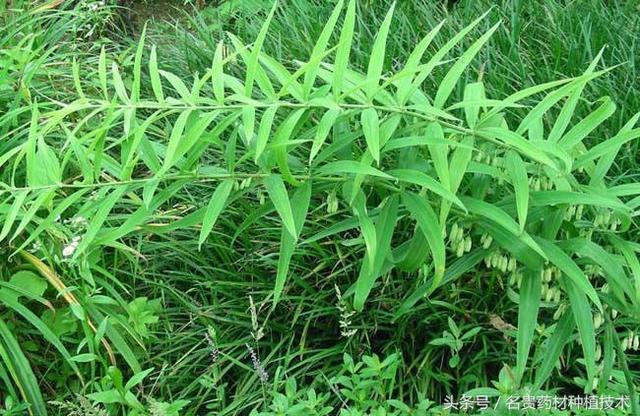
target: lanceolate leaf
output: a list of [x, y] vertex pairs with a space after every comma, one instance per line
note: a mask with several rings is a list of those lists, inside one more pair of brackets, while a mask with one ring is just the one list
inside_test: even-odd
[[[333, 32], [334, 28], [342, 10], [344, 0], [339, 0], [336, 5], [332, 13], [324, 27], [312, 51], [309, 61], [314, 61], [318, 57], [324, 55], [329, 39]], [[305, 95], [309, 95], [308, 94], [315, 81], [320, 62], [319, 60], [310, 66], [304, 76], [304, 87]]]
[[223, 57], [223, 49], [224, 45], [221, 39], [217, 45], [216, 49], [212, 63], [211, 74], [212, 72], [211, 78], [212, 86], [215, 98], [220, 103], [224, 103], [224, 93], [225, 89], [224, 80], [223, 64], [224, 66]]
[[536, 367], [536, 373], [535, 382], [532, 390], [537, 391], [541, 388], [543, 384], [550, 376], [562, 352], [564, 345], [571, 340], [571, 336], [575, 327], [575, 323], [572, 312], [569, 309], [561, 318], [555, 326], [552, 336], [546, 341], [546, 345], [542, 346], [539, 352], [539, 358], [542, 362]]
[[342, 94], [344, 79], [347, 70], [353, 37], [355, 22], [355, 11], [356, 7], [355, 0], [350, 0], [348, 5], [347, 10], [340, 35], [336, 51], [336, 55], [334, 65], [334, 73], [332, 89], [336, 98]]
[[257, 162], [267, 145], [271, 132], [271, 130], [278, 107], [274, 106], [268, 108], [264, 113], [260, 122], [256, 144], [255, 155], [254, 160]]
[[398, 200], [396, 196], [391, 196], [384, 204], [375, 224], [375, 253], [367, 252], [361, 266], [359, 275], [355, 285], [354, 304], [354, 309], [359, 311], [363, 310], [365, 302], [369, 295], [374, 285], [376, 280], [380, 275], [386, 259], [390, 251], [390, 245], [397, 217], [398, 205]]
[[287, 191], [281, 177], [275, 174], [272, 174], [264, 179], [264, 183], [271, 200], [282, 220], [284, 225], [292, 237], [297, 238], [297, 233], [292, 210]]
[[522, 280], [522, 284], [519, 297], [518, 320], [517, 343], [517, 369], [518, 379], [521, 380], [525, 370], [527, 361], [531, 347], [536, 326], [540, 300], [541, 284], [540, 273], [536, 270], [525, 270]]
[[360, 162], [343, 160], [344, 161], [336, 161], [324, 165], [317, 170], [317, 173], [326, 175], [335, 174], [351, 174], [375, 176], [388, 179], [392, 179], [394, 177], [373, 167]]
[[161, 174], [167, 171], [176, 163], [176, 154], [181, 141], [183, 137], [183, 133], [188, 120], [192, 113], [192, 109], [187, 109], [179, 115], [173, 127], [166, 150], [164, 163], [161, 170]]
[[601, 312], [602, 308], [600, 300], [595, 290], [583, 272], [569, 256], [553, 242], [535, 236], [535, 240], [543, 250], [549, 260], [563, 272], [575, 286], [578, 291], [586, 295], [597, 307]]
[[491, 28], [470, 47], [458, 60], [451, 68], [445, 77], [441, 82], [434, 99], [434, 106], [438, 108], [443, 108], [443, 107], [458, 81], [463, 72], [482, 47], [490, 38], [493, 33], [498, 27], [500, 23], [498, 23]]
[[579, 333], [587, 371], [588, 381], [585, 392], [591, 391], [591, 382], [596, 375], [595, 350], [595, 330], [593, 324], [593, 318], [589, 304], [586, 296], [584, 290], [580, 289], [571, 279], [562, 280], [562, 285], [568, 295], [571, 307], [576, 324]]
[[38, 385], [37, 379], [28, 360], [24, 354], [18, 341], [13, 334], [13, 331], [9, 329], [4, 320], [0, 317], [0, 358], [17, 385], [25, 401], [30, 405], [29, 414], [34, 416], [47, 415], [46, 407]]
[[438, 221], [437, 216], [429, 204], [427, 199], [411, 192], [407, 192], [403, 194], [403, 202], [411, 214], [412, 217], [416, 219], [418, 226], [423, 233], [430, 247], [435, 268], [435, 278], [428, 294], [429, 294], [439, 286], [445, 271], [445, 256], [444, 237], [442, 233], [442, 228]]
[[541, 256], [546, 259], [546, 254], [540, 247], [531, 237], [530, 235], [523, 231], [521, 231], [518, 225], [507, 213], [498, 207], [483, 201], [473, 198], [467, 197], [463, 197], [460, 199], [470, 212], [488, 219], [504, 228]]
[[127, 186], [118, 186], [105, 199], [98, 204], [98, 208], [93, 216], [89, 221], [89, 225], [78, 246], [73, 255], [74, 260], [87, 249], [95, 237], [101, 229], [104, 222], [107, 218], [112, 209], [120, 200], [120, 199], [127, 189]]
[[153, 45], [151, 51], [149, 61], [149, 74], [152, 88], [156, 98], [159, 103], [164, 103], [164, 95], [161, 81], [158, 68], [157, 59], [157, 54], [155, 45]]
[[267, 30], [275, 12], [277, 6], [277, 2], [274, 2], [273, 6], [262, 27], [255, 41], [251, 50], [251, 54], [248, 61], [246, 62], [247, 68], [245, 83], [245, 94], [248, 98], [252, 96], [253, 85], [259, 65], [258, 59], [265, 39], [267, 34]]
[[395, 5], [395, 1], [388, 11], [381, 25], [373, 44], [368, 66], [367, 75], [366, 86], [364, 89], [367, 96], [370, 101], [378, 87], [378, 84], [381, 76], [384, 63], [386, 44], [390, 26], [394, 11]]
[[601, 124], [615, 112], [616, 107], [614, 102], [609, 97], [605, 97], [600, 107], [583, 119], [561, 138], [559, 142], [562, 147], [566, 149], [571, 149], [583, 141], [584, 138]]
[[336, 109], [330, 109], [325, 112], [320, 121], [318, 125], [312, 147], [310, 152], [309, 161], [311, 162], [315, 157], [320, 150], [330, 132], [330, 131], [339, 115], [340, 115], [340, 110]]
[[515, 191], [518, 216], [521, 231], [523, 231], [526, 224], [529, 200], [529, 187], [526, 169], [522, 160], [516, 152], [509, 152], [506, 157], [506, 169]]
[[361, 112], [361, 119], [364, 136], [367, 144], [368, 149], [376, 162], [380, 163], [380, 132], [379, 127], [380, 123], [377, 111], [373, 108], [367, 108]]
[[284, 289], [289, 271], [290, 262], [294, 252], [296, 244], [302, 230], [309, 206], [312, 188], [310, 180], [301, 185], [291, 199], [291, 203], [296, 231], [296, 235], [292, 236], [284, 227], [281, 232], [281, 241], [278, 262], [278, 266], [275, 284], [273, 304], [275, 306], [278, 302]]
[[233, 187], [234, 181], [233, 179], [226, 179], [218, 185], [216, 189], [211, 196], [204, 215], [201, 231], [200, 232], [198, 244], [200, 248], [210, 233], [225, 205], [231, 191]]
[[375, 261], [377, 249], [377, 239], [375, 226], [368, 214], [366, 204], [366, 200], [364, 194], [360, 191], [352, 203], [354, 212], [359, 222], [360, 228], [367, 250], [367, 257], [371, 270], [373, 270], [373, 262]]
[[389, 174], [403, 182], [415, 184], [423, 187], [435, 193], [445, 199], [457, 205], [461, 208], [466, 211], [464, 205], [456, 195], [433, 178], [422, 172], [410, 169], [398, 169], [394, 170], [388, 171]]
[[[445, 144], [430, 144], [428, 147], [433, 165], [440, 180], [440, 182], [445, 188], [450, 189], [450, 181], [448, 161], [448, 146]], [[444, 141], [444, 134], [441, 126], [437, 123], [430, 123], [426, 130], [425, 135], [427, 139], [435, 139], [439, 141]]]

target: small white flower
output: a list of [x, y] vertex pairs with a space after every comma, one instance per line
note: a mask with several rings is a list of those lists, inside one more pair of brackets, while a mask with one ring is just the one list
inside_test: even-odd
[[75, 236], [71, 241], [71, 242], [64, 247], [62, 253], [63, 257], [67, 258], [73, 255], [76, 250], [78, 246], [80, 241], [80, 237], [79, 236]]

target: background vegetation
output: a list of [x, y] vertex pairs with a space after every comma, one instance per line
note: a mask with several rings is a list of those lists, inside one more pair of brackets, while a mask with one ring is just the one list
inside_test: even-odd
[[449, 414], [442, 405], [448, 395], [481, 394], [490, 396], [591, 394], [630, 397], [632, 405], [619, 414], [637, 413], [640, 283], [636, 214], [640, 201], [638, 146], [640, 5], [635, 1], [400, 1], [256, 1], [170, 2], [8, 1], [0, 4], [0, 393], [3, 414], [150, 415], [313, 415]]

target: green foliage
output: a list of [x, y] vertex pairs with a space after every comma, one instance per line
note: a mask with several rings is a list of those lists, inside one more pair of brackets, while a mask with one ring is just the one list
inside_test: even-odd
[[[299, 0], [295, 6], [327, 14], [324, 25], [306, 33], [300, 46], [292, 45], [281, 25], [285, 7], [270, 3], [257, 31], [192, 35], [210, 46], [194, 53], [191, 71], [185, 71], [165, 56], [174, 48], [144, 29], [135, 46], [114, 43], [99, 17], [113, 8], [51, 4], [29, 11], [14, 10], [0, 18], [6, 27], [0, 34], [0, 373], [6, 413], [47, 414], [49, 405], [69, 414], [181, 415], [188, 414], [440, 415], [445, 395], [482, 391], [494, 397], [580, 390], [588, 394], [629, 394], [636, 412], [637, 358], [624, 351], [637, 350], [640, 313], [640, 267], [635, 229], [640, 190], [632, 175], [618, 177], [640, 133], [638, 107], [624, 105], [625, 120], [616, 124], [618, 89], [602, 97], [588, 96], [592, 83], [604, 91], [615, 70], [603, 51], [591, 51], [572, 74], [506, 89], [504, 81], [515, 67], [528, 68], [508, 50], [487, 70], [491, 57], [524, 37], [518, 2], [497, 12], [464, 8], [474, 19], [434, 23], [418, 38], [406, 5], [375, 6], [372, 12], [355, 0], [337, 2], [331, 10]], [[96, 44], [83, 46], [66, 38], [76, 28]], [[216, 10], [226, 19], [233, 15], [234, 2]], [[284, 55], [273, 44], [279, 34], [288, 46]], [[508, 29], [501, 13], [513, 13]]]

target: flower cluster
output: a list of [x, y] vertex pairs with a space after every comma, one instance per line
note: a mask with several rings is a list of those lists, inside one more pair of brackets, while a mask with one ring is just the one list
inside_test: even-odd
[[629, 334], [622, 341], [622, 347], [623, 351], [630, 349], [634, 351], [638, 351], [640, 348], [640, 339], [639, 335], [634, 333], [634, 331], [629, 331]]
[[341, 292], [338, 286], [334, 285], [336, 293], [338, 299], [337, 308], [340, 313], [340, 319], [339, 323], [341, 336], [346, 338], [350, 338], [356, 334], [357, 330], [356, 328], [352, 328], [352, 323], [351, 319], [356, 312], [352, 310], [350, 310], [347, 304], [344, 300], [342, 296]]
[[269, 376], [268, 374], [262, 365], [255, 351], [249, 344], [245, 344], [246, 347], [250, 355], [253, 367], [257, 374], [260, 380], [263, 384], [268, 382]]
[[62, 254], [64, 258], [68, 258], [72, 256], [75, 252], [78, 246], [81, 239], [80, 236], [74, 236], [70, 242], [66, 245], [64, 247], [62, 251]]
[[449, 240], [450, 246], [455, 253], [457, 257], [461, 257], [465, 253], [470, 251], [472, 247], [472, 240], [470, 235], [465, 235], [464, 227], [459, 225], [458, 223], [454, 223], [451, 228], [449, 235]]
[[492, 252], [492, 253], [485, 257], [484, 261], [487, 268], [492, 269], [496, 269], [504, 273], [507, 272], [515, 272], [517, 267], [517, 262], [515, 258], [505, 254], [502, 254], [501, 250], [497, 250]]

